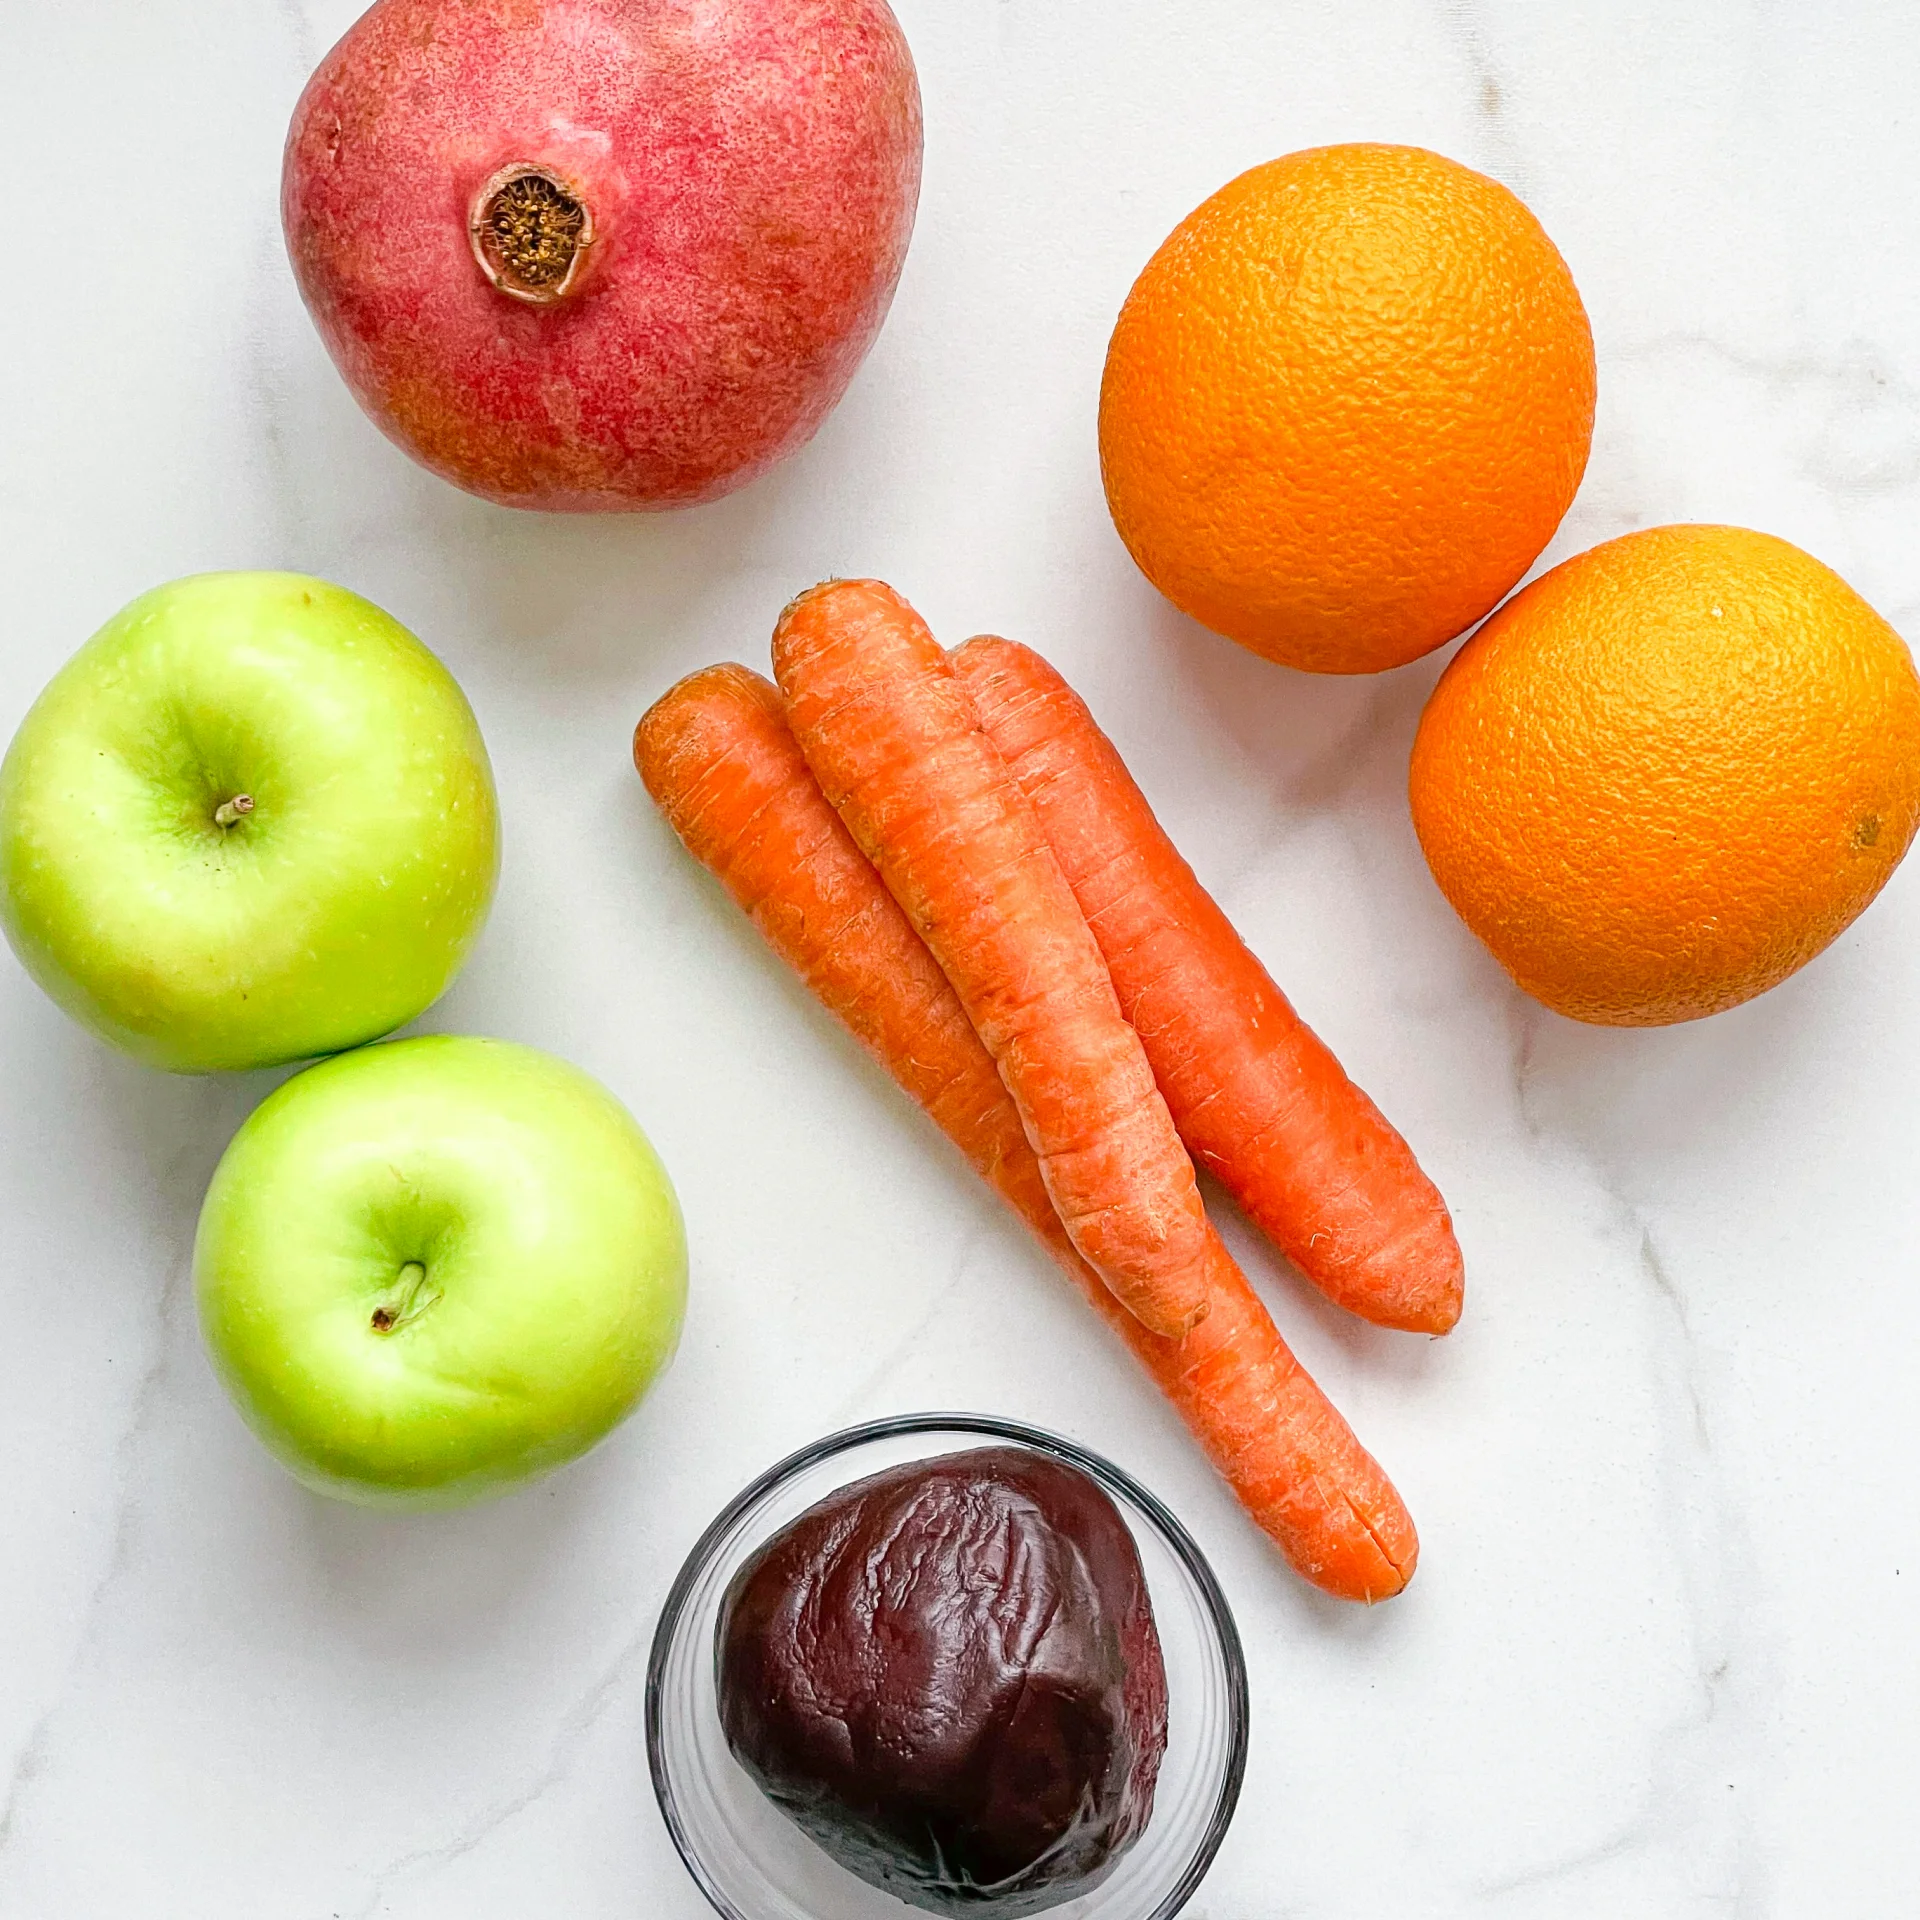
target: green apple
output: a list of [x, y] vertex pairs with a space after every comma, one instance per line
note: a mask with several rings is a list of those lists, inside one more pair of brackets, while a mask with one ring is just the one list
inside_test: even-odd
[[420, 1013], [447, 988], [480, 932], [498, 873], [498, 824], [491, 770], [474, 716], [458, 685], [419, 640], [367, 600], [316, 579], [281, 573], [231, 573], [183, 579], [137, 599], [76, 653], [33, 705], [0, 766], [0, 924], [30, 974], [74, 1018], [149, 1064], [184, 1072], [253, 1068], [334, 1052], [389, 1032]]
[[485, 1039], [428, 1036], [380, 1045], [323, 1062], [285, 1083], [242, 1126], [217, 1168], [200, 1217], [193, 1264], [201, 1324], [217, 1371], [253, 1431], [298, 1478], [318, 1491], [365, 1504], [440, 1507], [487, 1496], [560, 1466], [594, 1446], [630, 1412], [674, 1351], [684, 1308], [687, 1252], [674, 1191], [640, 1127], [602, 1086], [575, 1068], [531, 1048]]

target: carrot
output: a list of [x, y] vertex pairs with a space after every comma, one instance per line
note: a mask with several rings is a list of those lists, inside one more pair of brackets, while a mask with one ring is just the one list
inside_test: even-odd
[[821, 788], [941, 966], [1019, 1110], [1055, 1208], [1075, 1245], [1129, 1311], [1156, 1333], [1177, 1337], [1198, 1322], [1207, 1305], [1207, 1220], [1194, 1173], [1138, 1037], [1124, 1019], [1104, 960], [1030, 806], [983, 731], [936, 641], [911, 606], [878, 581], [839, 581], [810, 590], [785, 609], [775, 630], [772, 658], [793, 733]]
[[1105, 956], [1124, 1012], [1141, 1039], [1184, 1141], [1303, 1275], [1338, 1305], [1380, 1325], [1443, 1335], [1459, 1320], [1463, 1293], [1463, 1261], [1446, 1206], [1404, 1140], [1298, 1015], [1169, 840], [1118, 754], [1064, 679], [1030, 648], [984, 636], [958, 648], [952, 660], [983, 724], [1038, 813], [1051, 845]]
[[1210, 1313], [1182, 1343], [1151, 1334], [1123, 1309], [1073, 1247], [1053, 1207], [1015, 1106], [942, 971], [825, 800], [786, 727], [776, 690], [743, 667], [723, 665], [685, 679], [645, 716], [635, 736], [635, 763], [663, 813], [695, 858], [712, 870], [773, 948], [931, 1117], [1037, 1237], [1151, 1376], [1258, 1525], [1308, 1581], [1338, 1597], [1371, 1602], [1398, 1593], [1413, 1573], [1418, 1549], [1412, 1522], [1393, 1487], [1294, 1357], [1222, 1244], [1208, 1235]]

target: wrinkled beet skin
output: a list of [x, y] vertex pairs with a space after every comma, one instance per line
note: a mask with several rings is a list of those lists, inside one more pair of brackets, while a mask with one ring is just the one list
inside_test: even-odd
[[[451, 482], [504, 505], [578, 511], [661, 509], [718, 497], [751, 479], [808, 440], [846, 388], [884, 318], [905, 256], [918, 195], [922, 114], [911, 55], [886, 0], [379, 0], [320, 65], [294, 114], [283, 170], [282, 218], [295, 276], [328, 349], [364, 409], [402, 448]], [[490, 285], [472, 257], [466, 224], [472, 199], [499, 168], [517, 162], [548, 166], [588, 200], [599, 233], [577, 295], [545, 309], [519, 304]]]
[[738, 1573], [722, 1607], [716, 1652], [722, 1722], [731, 1750], [764, 1791], [845, 1867], [902, 1899], [936, 1912], [1032, 1913], [1087, 1891], [1147, 1825], [1166, 1737], [1167, 1683], [1138, 1550], [1112, 1501], [1085, 1475], [1039, 1454], [999, 1446], [908, 1465], [854, 1484], [801, 1516]]

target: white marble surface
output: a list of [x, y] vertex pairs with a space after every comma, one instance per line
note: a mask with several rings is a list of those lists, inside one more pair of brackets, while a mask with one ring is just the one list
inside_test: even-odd
[[[678, 1179], [696, 1248], [692, 1315], [678, 1366], [613, 1445], [545, 1487], [453, 1519], [379, 1520], [308, 1498], [253, 1447], [201, 1358], [185, 1278], [204, 1178], [265, 1080], [168, 1081], [109, 1057], [0, 960], [0, 1905], [3, 1920], [480, 1920], [531, 1914], [699, 1919], [645, 1785], [643, 1656], [663, 1587], [711, 1510], [776, 1454], [857, 1416], [943, 1404], [1028, 1416], [1110, 1452], [1178, 1505], [1215, 1559], [1247, 1632], [1257, 1711], [1248, 1793], [1195, 1920], [1559, 1920], [1898, 1914], [1920, 1908], [1920, 1551], [1914, 1074], [1920, 1066], [1920, 868], [1911, 867], [1831, 954], [1760, 1004], [1677, 1032], [1590, 1032], [1522, 1002], [1440, 902], [1406, 824], [1403, 763], [1437, 660], [1370, 682], [1311, 681], [1256, 662], [1173, 617], [1133, 573], [1101, 510], [1091, 426], [1104, 335], [1131, 276], [1176, 217], [1242, 166], [1314, 142], [1375, 136], [1436, 145], [1519, 188], [1571, 260], [1602, 357], [1598, 442], [1586, 486], [1550, 557], [1667, 518], [1745, 520], [1808, 545], [1911, 632], [1920, 620], [1920, 26], [1908, 1], [1586, 0], [903, 0], [929, 106], [928, 191], [895, 317], [849, 400], [808, 454], [743, 498], [676, 519], [567, 525], [479, 506], [414, 470], [363, 422], [326, 364], [283, 268], [274, 211], [279, 141], [299, 85], [356, 0], [0, 0], [7, 296], [0, 303], [0, 733], [70, 650], [137, 590], [192, 569], [282, 564], [326, 573], [384, 602], [442, 652], [470, 690], [496, 756], [509, 837], [501, 904], [476, 962], [427, 1024], [542, 1043], [600, 1073], [642, 1116]], [[1414, 1588], [1371, 1615], [1317, 1599], [1270, 1553], [1086, 1312], [910, 1111], [765, 958], [655, 823], [626, 760], [634, 717], [678, 673], [723, 655], [762, 663], [774, 611], [801, 584], [852, 570], [890, 576], [953, 638], [990, 626], [1037, 643], [1086, 690], [1184, 845], [1297, 1000], [1416, 1144], [1454, 1205], [1471, 1270], [1467, 1320], [1444, 1344], [1358, 1330], [1249, 1248], [1285, 1330], [1406, 1492], [1425, 1539]]]

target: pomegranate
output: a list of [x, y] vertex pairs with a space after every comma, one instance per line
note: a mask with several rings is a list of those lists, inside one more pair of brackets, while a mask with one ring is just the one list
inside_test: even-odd
[[568, 511], [656, 510], [711, 500], [749, 481], [807, 441], [843, 393], [886, 314], [910, 237], [920, 178], [921, 112], [912, 56], [885, 0], [378, 0], [323, 61], [294, 112], [281, 196], [287, 246], [302, 293], [331, 355], [366, 412], [404, 450], [453, 483], [502, 505]]

